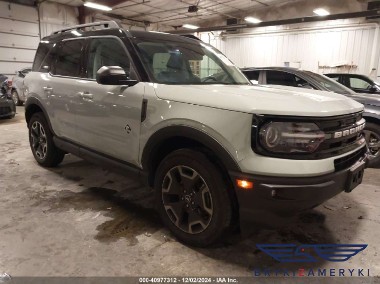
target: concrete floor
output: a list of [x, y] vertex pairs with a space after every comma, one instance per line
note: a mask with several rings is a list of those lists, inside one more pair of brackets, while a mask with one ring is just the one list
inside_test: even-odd
[[[205, 249], [191, 248], [176, 241], [160, 222], [152, 208], [151, 192], [139, 186], [136, 182], [69, 155], [57, 169], [45, 169], [37, 165], [29, 148], [23, 107], [18, 107], [18, 113], [13, 120], [0, 120], [0, 273], [7, 273], [12, 276], [130, 276], [155, 275], [166, 276], [177, 275], [216, 276], [252, 276], [253, 269], [258, 268], [355, 268], [370, 269], [370, 276], [380, 276], [380, 236], [380, 169], [368, 169], [365, 174], [364, 182], [350, 194], [343, 193], [312, 211], [301, 215], [293, 225], [277, 230], [263, 230], [244, 239], [237, 234], [226, 240], [224, 247]], [[255, 243], [281, 243], [367, 243], [368, 248], [346, 262], [322, 262], [298, 265], [280, 263], [256, 249]], [[370, 283], [369, 278], [363, 283]]]

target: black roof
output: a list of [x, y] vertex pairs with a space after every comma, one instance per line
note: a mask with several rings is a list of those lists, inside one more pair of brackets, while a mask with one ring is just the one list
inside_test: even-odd
[[[95, 36], [104, 35], [113, 35], [118, 37], [125, 36], [131, 38], [141, 38], [149, 40], [155, 40], [177, 42], [187, 42], [191, 44], [198, 43], [199, 45], [199, 40], [193, 38], [161, 32], [156, 32], [128, 30], [123, 29], [113, 28], [94, 30], [85, 30], [77, 29], [73, 28], [72, 30], [67, 30], [63, 32], [55, 33], [45, 37], [41, 40], [52, 42], [52, 43], [61, 41], [61, 40], [73, 38], [78, 38], [78, 35], [73, 34], [71, 31], [75, 31], [80, 32], [82, 38], [83, 37]], [[124, 32], [122, 35], [121, 31]]]

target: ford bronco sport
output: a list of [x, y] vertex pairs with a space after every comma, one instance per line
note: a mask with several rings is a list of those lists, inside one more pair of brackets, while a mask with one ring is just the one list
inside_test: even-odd
[[155, 190], [158, 211], [163, 221], [178, 239], [191, 245], [206, 246], [216, 242], [239, 222], [252, 222], [264, 224], [281, 222], [282, 218], [314, 207], [343, 191], [349, 192], [361, 182], [366, 162], [367, 149], [362, 132], [365, 122], [362, 117], [363, 105], [338, 94], [314, 94], [253, 86], [238, 69], [222, 54], [214, 48], [198, 40], [156, 32], [125, 31], [116, 22], [100, 22], [61, 30], [43, 39], [39, 45], [32, 70], [25, 79], [27, 89], [26, 114], [31, 150], [37, 162], [44, 167], [57, 166], [68, 152], [104, 166], [116, 167], [141, 178]]

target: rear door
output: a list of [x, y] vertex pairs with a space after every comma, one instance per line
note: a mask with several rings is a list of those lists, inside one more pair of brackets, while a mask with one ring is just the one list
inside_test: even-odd
[[95, 37], [89, 39], [86, 55], [87, 60], [84, 77], [79, 82], [79, 91], [81, 98], [81, 102], [77, 112], [78, 135], [80, 144], [103, 154], [125, 161], [135, 164], [138, 164], [139, 142], [142, 104], [144, 91], [144, 83], [139, 83], [134, 86], [130, 87], [123, 85], [101, 85], [96, 82], [96, 74], [99, 69], [104, 66], [117, 66], [122, 67], [129, 77], [131, 70], [131, 62], [127, 51], [123, 43], [119, 38], [111, 36]]
[[83, 70], [83, 58], [85, 43], [85, 39], [71, 39], [69, 40], [65, 40], [58, 45], [54, 56], [55, 56], [53, 65], [49, 75], [43, 78], [43, 89], [50, 105], [49, 108], [53, 112], [51, 116], [54, 121], [54, 130], [58, 136], [76, 142], [78, 141], [77, 131], [76, 133], [77, 124], [75, 114], [81, 103], [78, 96], [78, 89]]

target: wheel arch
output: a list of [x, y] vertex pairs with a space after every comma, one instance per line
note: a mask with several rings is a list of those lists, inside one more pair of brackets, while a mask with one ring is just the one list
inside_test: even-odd
[[226, 178], [230, 179], [228, 173], [230, 171], [240, 171], [240, 167], [227, 150], [216, 140], [205, 133], [192, 127], [184, 126], [169, 126], [155, 132], [146, 143], [143, 151], [141, 160], [143, 168], [148, 174], [148, 179], [149, 185], [153, 185], [155, 173], [159, 164], [163, 158], [173, 151], [183, 148], [191, 148], [199, 149], [203, 152], [222, 170], [223, 174]]
[[25, 103], [25, 117], [27, 125], [28, 127], [29, 123], [29, 122], [34, 113], [41, 112], [43, 113], [46, 120], [50, 129], [54, 136], [54, 132], [51, 125], [49, 117], [45, 109], [42, 104], [37, 98], [33, 97], [29, 97]]

